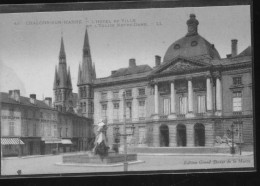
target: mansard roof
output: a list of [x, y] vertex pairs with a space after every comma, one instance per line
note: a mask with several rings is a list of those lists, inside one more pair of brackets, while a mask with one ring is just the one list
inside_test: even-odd
[[239, 54], [235, 57], [250, 56], [252, 55], [251, 46], [249, 46]]
[[148, 65], [137, 65], [139, 66], [125, 68], [121, 68], [115, 71], [114, 72], [110, 77], [113, 77], [111, 78], [115, 77], [124, 76], [138, 74], [148, 72], [152, 70], [152, 68]]
[[0, 92], [0, 98], [1, 102], [5, 103], [14, 104], [20, 104], [25, 106], [29, 106], [41, 108], [46, 109], [52, 109], [52, 110], [54, 109], [46, 104], [45, 103], [45, 102], [40, 100], [36, 100], [36, 104], [32, 104], [30, 101], [30, 98], [22, 96], [20, 96], [20, 101], [19, 103], [13, 99], [9, 97], [9, 94], [5, 92]]

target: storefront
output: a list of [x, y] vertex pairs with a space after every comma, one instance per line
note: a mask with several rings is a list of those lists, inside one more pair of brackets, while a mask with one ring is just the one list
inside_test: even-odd
[[54, 154], [58, 153], [59, 146], [60, 146], [62, 142], [61, 143], [61, 139], [55, 138], [42, 138], [41, 147], [41, 154]]
[[59, 147], [59, 152], [71, 152], [73, 149], [73, 144], [71, 140], [72, 139], [61, 139], [61, 143]]
[[24, 147], [24, 142], [19, 138], [1, 138], [1, 152], [2, 157], [6, 157], [17, 156], [21, 155], [21, 150], [23, 145]]

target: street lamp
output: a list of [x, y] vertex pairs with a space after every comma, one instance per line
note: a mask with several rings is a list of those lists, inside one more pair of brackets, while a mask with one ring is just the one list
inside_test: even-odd
[[[115, 132], [115, 137], [117, 138], [117, 136], [123, 136], [124, 140], [124, 171], [128, 171], [127, 153], [127, 136], [133, 135], [134, 133], [134, 126], [133, 124], [131, 128], [131, 132], [130, 134], [126, 134], [126, 103], [125, 99], [126, 95], [125, 94], [127, 93], [123, 92], [123, 110], [124, 116], [123, 114], [124, 118], [124, 129], [123, 127], [124, 131], [122, 135], [121, 133], [120, 135], [119, 128], [118, 126], [114, 128]], [[116, 143], [118, 143], [118, 142], [116, 139]]]
[[231, 130], [232, 140], [231, 153], [231, 154], [235, 154], [234, 140], [234, 125], [232, 122], [231, 126]]

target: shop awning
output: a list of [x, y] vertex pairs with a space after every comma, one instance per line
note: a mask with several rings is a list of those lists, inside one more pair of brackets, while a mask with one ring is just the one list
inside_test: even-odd
[[62, 144], [73, 144], [71, 140], [69, 139], [63, 139], [61, 140]]
[[61, 143], [61, 139], [43, 139], [43, 140], [45, 143], [46, 144]]
[[1, 138], [1, 145], [24, 145], [24, 142], [18, 138]]

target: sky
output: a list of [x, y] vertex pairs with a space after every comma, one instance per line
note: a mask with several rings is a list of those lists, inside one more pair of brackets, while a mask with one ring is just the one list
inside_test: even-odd
[[85, 30], [87, 25], [91, 49], [92, 61], [95, 63], [97, 78], [106, 77], [110, 75], [112, 70], [129, 66], [128, 65], [129, 58], [135, 58], [137, 65], [146, 64], [150, 65], [151, 67], [155, 66], [155, 55], [159, 55], [163, 58], [168, 47], [175, 41], [184, 36], [187, 32], [187, 27], [186, 23], [191, 13], [195, 13], [199, 23], [198, 30], [199, 34], [213, 44], [222, 58], [231, 52], [231, 39], [238, 39], [238, 54], [251, 44], [251, 31], [250, 6], [223, 6], [221, 7], [161, 8], [145, 9], [115, 10], [80, 11], [25, 13], [0, 14], [0, 91], [6, 92], [12, 89], [21, 89], [22, 96], [29, 96], [29, 94], [36, 94], [38, 99], [53, 96], [53, 86], [55, 65], [58, 65], [58, 59], [60, 47], [61, 35], [63, 36], [67, 61], [67, 66], [70, 66], [73, 88], [73, 92], [78, 92], [77, 87], [77, 77], [79, 64], [82, 60], [82, 50]]

